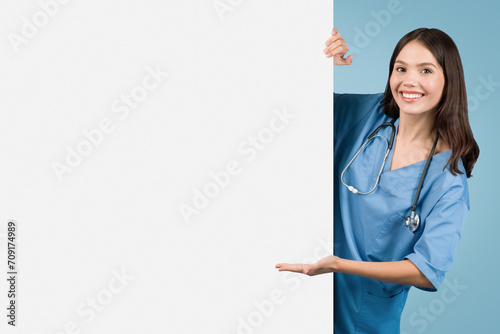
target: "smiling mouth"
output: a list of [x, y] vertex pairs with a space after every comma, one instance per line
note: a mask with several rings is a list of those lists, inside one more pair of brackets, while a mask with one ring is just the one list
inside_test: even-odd
[[407, 102], [414, 102], [418, 100], [424, 96], [424, 94], [418, 93], [414, 93], [400, 92], [400, 94], [403, 100]]

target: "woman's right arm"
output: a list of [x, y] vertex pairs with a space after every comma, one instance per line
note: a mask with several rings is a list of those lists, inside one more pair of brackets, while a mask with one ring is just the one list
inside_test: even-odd
[[[382, 94], [334, 94], [334, 130], [335, 138], [338, 139], [347, 133], [377, 105], [382, 98]], [[323, 51], [329, 59], [333, 57], [334, 65], [340, 66], [345, 65], [352, 65], [353, 55], [345, 56], [349, 49], [346, 44], [346, 40], [342, 38], [336, 27], [332, 31], [331, 35], [325, 43], [326, 47]]]
[[331, 35], [325, 43], [326, 47], [324, 50], [324, 52], [328, 58], [333, 57], [334, 65], [351, 65], [352, 61], [353, 55], [351, 55], [344, 59], [345, 54], [348, 52], [349, 48], [346, 44], [346, 40], [342, 38], [340, 33], [338, 31], [336, 27], [332, 31]]

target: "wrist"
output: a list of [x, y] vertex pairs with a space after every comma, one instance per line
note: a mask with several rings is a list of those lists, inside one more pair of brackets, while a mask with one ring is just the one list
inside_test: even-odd
[[333, 272], [339, 272], [341, 269], [344, 259], [334, 256], [333, 260], [330, 266], [330, 268], [332, 271]]

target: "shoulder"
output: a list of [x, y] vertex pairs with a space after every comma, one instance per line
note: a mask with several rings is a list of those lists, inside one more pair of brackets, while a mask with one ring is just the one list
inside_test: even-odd
[[349, 93], [341, 94], [334, 93], [334, 104], [335, 108], [361, 108], [365, 107], [371, 108], [376, 105], [381, 103], [383, 98], [383, 93], [369, 94], [353, 94]]
[[[452, 151], [450, 150], [437, 154], [438, 159], [432, 169], [433, 177], [431, 177], [429, 181], [431, 184], [430, 191], [438, 196], [437, 200], [442, 200], [461, 201], [465, 203], [469, 210], [469, 195], [467, 179], [461, 159], [459, 162], [459, 168], [462, 174], [453, 175], [448, 165], [445, 169], [445, 166]], [[430, 165], [429, 170], [431, 169]]]
[[334, 115], [335, 135], [338, 139], [343, 134], [348, 132], [357, 125], [371, 113], [375, 112], [382, 115], [382, 100], [383, 96], [382, 92], [377, 94], [334, 94]]

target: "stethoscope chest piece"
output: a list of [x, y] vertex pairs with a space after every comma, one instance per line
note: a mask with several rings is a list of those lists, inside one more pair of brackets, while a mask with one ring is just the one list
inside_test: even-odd
[[405, 221], [406, 228], [407, 227], [408, 227], [414, 232], [418, 229], [420, 221], [419, 215], [418, 214], [414, 216], [412, 213], [412, 216], [408, 216]]
[[[348, 163], [342, 172], [340, 178], [343, 185], [347, 187], [350, 192], [361, 195], [367, 195], [371, 193], [376, 189], [386, 162], [388, 157], [389, 152], [392, 148], [396, 131], [395, 122], [397, 118], [393, 118], [391, 122], [384, 123], [378, 127], [369, 135], [367, 139]], [[387, 147], [382, 165], [379, 171], [375, 184], [371, 190], [363, 192], [346, 183], [343, 178], [346, 171], [349, 168], [356, 158], [369, 142], [376, 137], [381, 137], [387, 141]], [[411, 215], [406, 218], [405, 222], [405, 226], [409, 228], [413, 233], [418, 229], [420, 222], [420, 218], [415, 213], [421, 190], [422, 190], [423, 182], [436, 148], [439, 137], [439, 132], [436, 131], [436, 135], [433, 146], [429, 154], [421, 175], [415, 196], [412, 208]], [[392, 130], [390, 140], [388, 140], [384, 137], [377, 134], [379, 130], [386, 126], [390, 126]]]

